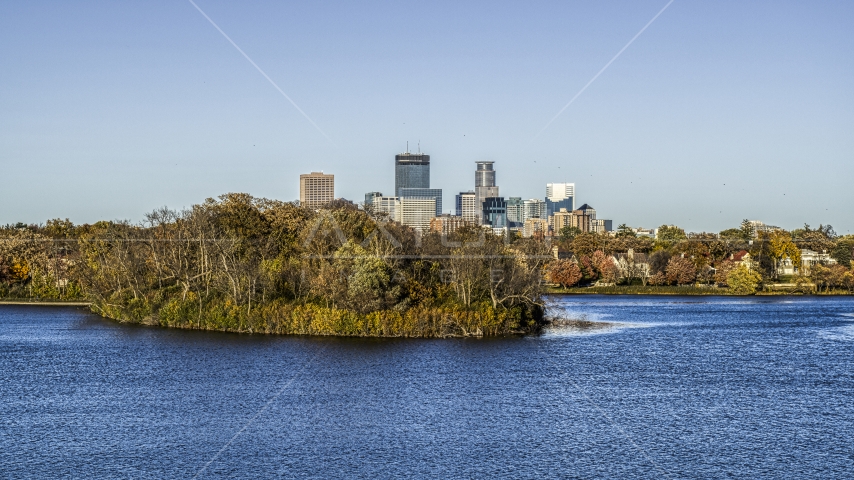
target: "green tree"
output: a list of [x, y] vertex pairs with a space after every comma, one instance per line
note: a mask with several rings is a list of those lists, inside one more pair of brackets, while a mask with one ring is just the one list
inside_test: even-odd
[[687, 239], [687, 235], [685, 234], [684, 230], [676, 226], [661, 225], [657, 230], [655, 244], [657, 250], [664, 249], [670, 249], [679, 243]]
[[835, 259], [840, 265], [849, 265], [854, 258], [854, 235], [847, 235], [836, 239], [830, 251], [831, 257]]
[[567, 242], [571, 241], [578, 235], [582, 233], [581, 229], [577, 227], [568, 225], [561, 228], [559, 233], [561, 241]]
[[741, 229], [732, 228], [721, 231], [718, 236], [723, 240], [729, 241], [748, 240], [744, 237], [744, 233]]
[[637, 234], [629, 227], [625, 224], [619, 225], [615, 236], [618, 238], [632, 238], [637, 237]]
[[744, 219], [740, 225], [740, 229], [743, 240], [748, 241], [756, 237], [756, 231], [754, 227], [748, 219]]
[[585, 232], [576, 236], [572, 241], [570, 245], [572, 252], [579, 256], [590, 256], [594, 252], [600, 248], [600, 242], [598, 237], [595, 233]]
[[751, 295], [756, 293], [758, 287], [762, 280], [761, 275], [757, 272], [750, 269], [745, 264], [741, 264], [731, 270], [727, 276], [727, 283], [732, 293], [738, 295]]

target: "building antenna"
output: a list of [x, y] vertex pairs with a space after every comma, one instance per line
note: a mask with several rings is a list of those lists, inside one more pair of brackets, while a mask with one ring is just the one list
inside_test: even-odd
[[408, 141], [405, 143], [407, 144], [406, 149], [406, 153], [409, 153], [408, 145]]
[[421, 154], [420, 145], [420, 138], [418, 141], [418, 154]]

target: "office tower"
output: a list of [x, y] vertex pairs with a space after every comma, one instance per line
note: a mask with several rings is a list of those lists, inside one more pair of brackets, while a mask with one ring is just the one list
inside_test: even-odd
[[521, 226], [524, 222], [524, 204], [521, 197], [509, 197], [507, 200], [507, 221], [509, 226]]
[[400, 222], [400, 202], [398, 197], [393, 197], [375, 196], [372, 200], [373, 209], [375, 214], [382, 213], [387, 214], [387, 220]]
[[442, 214], [442, 189], [420, 188], [400, 188], [398, 194], [400, 198], [435, 199], [436, 210], [435, 215], [437, 216]]
[[545, 201], [547, 206], [547, 216], [550, 216], [564, 208], [568, 211], [574, 210], [575, 187], [575, 183], [550, 183], [546, 185], [546, 197]]
[[411, 227], [425, 234], [429, 230], [431, 218], [436, 217], [436, 203], [434, 198], [422, 198], [400, 197], [399, 202], [399, 211], [398, 215], [400, 223]]
[[364, 204], [367, 206], [373, 205], [373, 199], [377, 197], [382, 197], [382, 193], [380, 192], [369, 192], [365, 194], [365, 199]]
[[456, 215], [460, 217], [464, 220], [475, 224], [479, 224], [479, 217], [480, 219], [479, 209], [476, 200], [476, 194], [472, 190], [467, 192], [460, 192], [456, 197]]
[[[499, 198], [499, 190], [496, 184], [495, 172], [493, 168], [494, 161], [478, 161], [475, 175], [475, 185], [476, 203], [478, 210], [480, 216], [483, 210], [483, 203], [486, 198]], [[482, 215], [479, 223], [484, 224]]]
[[494, 229], [502, 229], [507, 227], [507, 202], [502, 197], [488, 197], [483, 200], [482, 205], [482, 213], [483, 225], [488, 225]]
[[530, 219], [547, 219], [548, 217], [547, 205], [545, 201], [537, 199], [524, 200], [522, 207], [523, 216], [522, 217], [522, 223]]
[[300, 195], [299, 200], [301, 206], [315, 209], [320, 208], [334, 200], [334, 175], [320, 172], [312, 172], [311, 174], [300, 174]]
[[575, 197], [575, 187], [574, 183], [549, 183], [546, 187], [546, 197], [556, 201], [571, 197]]
[[400, 197], [402, 188], [415, 188], [426, 189], [430, 188], [430, 156], [426, 154], [405, 152], [395, 156], [395, 188], [394, 195]]

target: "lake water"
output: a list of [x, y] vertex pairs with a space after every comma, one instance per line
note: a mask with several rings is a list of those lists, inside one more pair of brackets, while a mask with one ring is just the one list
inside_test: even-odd
[[373, 478], [414, 476], [480, 478], [606, 477], [679, 478], [851, 478], [854, 473], [854, 298], [757, 298], [572, 296], [553, 299], [572, 317], [617, 324], [609, 328], [588, 330], [564, 328], [527, 338], [426, 340], [271, 337], [173, 330], [117, 324], [72, 307], [0, 306], [0, 476], [8, 478], [183, 478], [258, 477]]

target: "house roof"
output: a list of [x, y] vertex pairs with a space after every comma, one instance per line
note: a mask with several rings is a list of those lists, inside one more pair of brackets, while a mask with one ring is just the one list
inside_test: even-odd
[[[634, 253], [633, 255], [634, 259], [634, 263], [637, 264], [649, 263], [647, 255], [642, 253]], [[618, 261], [625, 259], [628, 263], [629, 257], [627, 253], [618, 253], [613, 256]]]

